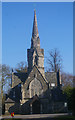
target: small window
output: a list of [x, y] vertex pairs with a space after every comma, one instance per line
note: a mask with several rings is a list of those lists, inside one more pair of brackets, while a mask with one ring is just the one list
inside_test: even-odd
[[65, 101], [64, 106], [65, 107], [67, 107], [67, 103]]
[[55, 85], [55, 83], [51, 83], [51, 86], [54, 87]]

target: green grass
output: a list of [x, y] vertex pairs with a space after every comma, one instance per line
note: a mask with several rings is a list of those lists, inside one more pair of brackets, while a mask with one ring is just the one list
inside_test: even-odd
[[75, 116], [61, 116], [53, 118], [55, 120], [75, 120]]

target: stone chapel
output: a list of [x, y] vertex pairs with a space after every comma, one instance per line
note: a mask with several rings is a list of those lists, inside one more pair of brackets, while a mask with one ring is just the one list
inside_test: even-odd
[[31, 45], [30, 49], [27, 49], [27, 53], [28, 67], [27, 73], [22, 72], [18, 73], [12, 71], [12, 75], [11, 80], [12, 82], [11, 89], [8, 94], [7, 100], [5, 102], [5, 114], [9, 114], [12, 112], [14, 112], [16, 114], [35, 114], [48, 113], [65, 112], [67, 111], [67, 107], [65, 106], [66, 102], [66, 98], [62, 91], [61, 77], [60, 72], [59, 70], [56, 74], [56, 72], [45, 72], [44, 69], [44, 49], [41, 49], [40, 45], [40, 41], [37, 24], [36, 11], [34, 11], [34, 12], [33, 31], [32, 32]]

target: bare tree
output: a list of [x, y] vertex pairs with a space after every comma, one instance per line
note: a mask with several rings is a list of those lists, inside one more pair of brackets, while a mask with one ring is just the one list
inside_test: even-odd
[[27, 72], [27, 63], [22, 61], [23, 62], [18, 63], [16, 68], [14, 69], [18, 72]]
[[61, 71], [62, 65], [62, 59], [58, 50], [56, 49], [49, 51], [49, 57], [47, 58], [47, 62], [49, 66], [48, 71], [52, 71], [56, 72], [60, 69]]
[[64, 89], [68, 87], [68, 86], [73, 87], [73, 75], [69, 73], [64, 73], [64, 71], [61, 75], [62, 85], [63, 90]]
[[[0, 70], [1, 82], [0, 80], [1, 84], [1, 91], [2, 89], [1, 93], [2, 92], [4, 91], [2, 90], [7, 91], [7, 90], [8, 89], [5, 89], [8, 88], [9, 87], [6, 87], [4, 86], [7, 86], [7, 85], [10, 86], [11, 76], [11, 67], [9, 67], [9, 66], [5, 64], [1, 65], [0, 63]], [[4, 87], [5, 88], [4, 90]]]
[[0, 63], [0, 108], [2, 105], [2, 113], [4, 113], [4, 106], [6, 97], [5, 93], [7, 93], [10, 88], [11, 82], [11, 68], [7, 65], [3, 64], [2, 66]]

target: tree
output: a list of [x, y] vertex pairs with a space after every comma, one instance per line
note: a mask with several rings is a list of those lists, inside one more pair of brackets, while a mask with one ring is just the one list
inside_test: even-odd
[[68, 110], [72, 110], [73, 102], [73, 98], [72, 97], [73, 93], [73, 89], [69, 84], [63, 91], [66, 95], [67, 98]]
[[3, 64], [2, 66], [0, 63], [0, 75], [2, 76], [1, 79], [1, 84], [2, 92], [4, 88], [4, 92], [5, 91], [4, 87], [7, 85], [10, 86], [11, 78], [11, 67], [8, 67], [10, 66]]
[[75, 117], [75, 87], [71, 87], [69, 84], [63, 91], [66, 95], [67, 97], [68, 109], [68, 110], [72, 111], [72, 112]]
[[61, 74], [62, 84], [62, 89], [63, 91], [66, 95], [67, 99], [68, 109], [69, 111], [73, 111], [74, 115], [75, 113], [75, 107], [74, 109], [75, 101], [74, 103], [75, 99], [75, 88], [73, 86], [73, 75], [72, 75], [68, 73], [63, 73]]
[[75, 87], [73, 87], [72, 98], [72, 110], [74, 117], [75, 115]]
[[62, 59], [58, 50], [56, 49], [49, 51], [49, 57], [47, 58], [47, 62], [49, 66], [48, 71], [52, 71], [56, 72], [60, 69], [61, 71], [62, 65]]
[[16, 68], [14, 69], [18, 72], [27, 72], [27, 63], [22, 61], [23, 62], [18, 63]]
[[[1, 101], [0, 101], [2, 104], [2, 114], [4, 114], [4, 110], [5, 112], [4, 108], [5, 110], [5, 103], [6, 97], [5, 92], [6, 92], [9, 90], [10, 86], [11, 82], [10, 84], [11, 80], [11, 68], [8, 66], [4, 64], [2, 66], [0, 63], [0, 79], [1, 77], [0, 82], [0, 86], [1, 84], [0, 89], [0, 93]], [[7, 86], [8, 86], [8, 87], [7, 88]]]
[[63, 90], [68, 86], [73, 87], [73, 75], [68, 73], [62, 72], [64, 73], [61, 73], [62, 86]]

